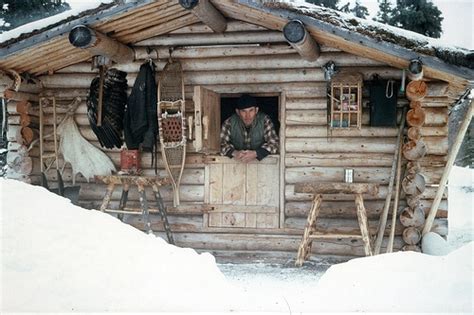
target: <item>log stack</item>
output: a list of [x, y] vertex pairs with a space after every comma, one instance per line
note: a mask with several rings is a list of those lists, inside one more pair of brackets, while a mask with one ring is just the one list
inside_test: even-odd
[[420, 64], [418, 60], [410, 62], [409, 73], [412, 80], [407, 86], [406, 96], [410, 103], [410, 109], [407, 113], [406, 119], [408, 126], [407, 136], [408, 140], [403, 147], [403, 156], [408, 161], [405, 175], [402, 183], [402, 187], [406, 197], [408, 206], [404, 208], [400, 214], [400, 222], [405, 227], [401, 237], [406, 244], [401, 249], [405, 251], [413, 251], [422, 252], [419, 245], [422, 236], [421, 231], [425, 221], [425, 213], [420, 203], [420, 197], [425, 190], [426, 186], [425, 178], [421, 172], [420, 161], [426, 154], [428, 150], [427, 146], [423, 140], [421, 131], [426, 119], [426, 113], [422, 106], [422, 101], [428, 93], [428, 88], [426, 82], [422, 81], [422, 67], [411, 67], [412, 63]]
[[32, 182], [32, 175], [39, 170], [39, 161], [38, 157], [33, 155], [28, 151], [28, 147], [39, 137], [39, 121], [37, 109], [37, 104], [31, 101], [9, 99], [7, 104], [8, 116], [8, 124], [7, 139], [8, 143], [7, 162], [8, 167], [6, 174], [7, 178], [15, 179], [30, 183]]

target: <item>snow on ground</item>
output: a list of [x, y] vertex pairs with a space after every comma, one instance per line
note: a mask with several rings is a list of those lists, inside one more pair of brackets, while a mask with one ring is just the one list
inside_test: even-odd
[[[448, 309], [445, 296], [455, 295], [458, 290], [454, 290], [456, 282], [467, 275], [467, 280], [464, 284], [465, 294], [464, 308], [457, 312], [468, 312], [474, 309], [473, 280], [474, 282], [472, 244], [469, 250], [466, 246], [463, 252], [454, 254], [454, 269], [465, 269], [459, 274], [453, 276], [452, 282], [433, 267], [432, 273], [422, 265], [418, 267], [411, 260], [421, 261], [420, 257], [433, 258], [426, 255], [411, 253], [397, 253], [369, 258], [356, 259], [346, 264], [335, 265], [325, 274], [330, 265], [324, 259], [313, 263], [307, 263], [301, 268], [295, 268], [288, 264], [284, 266], [259, 264], [232, 265], [228, 264], [219, 265], [220, 269], [233, 284], [249, 292], [269, 292], [275, 295], [282, 292], [291, 305], [299, 304], [298, 310], [311, 310], [310, 306], [304, 307], [309, 301], [314, 300], [311, 296], [322, 295], [324, 300], [332, 301], [336, 306], [332, 310], [359, 311], [422, 311], [455, 311], [458, 306]], [[450, 250], [459, 249], [474, 239], [474, 170], [454, 166], [451, 172], [449, 180], [449, 224], [448, 245]], [[403, 290], [417, 292], [417, 281], [428, 288], [444, 288], [448, 285], [446, 291], [423, 294], [420, 298], [426, 296], [439, 297], [438, 301], [446, 304], [445, 307], [428, 309], [429, 302], [424, 309], [419, 298], [404, 298]], [[406, 285], [397, 277], [414, 275], [415, 269], [409, 268], [412, 264], [419, 269], [420, 277], [409, 278]], [[328, 297], [332, 293], [344, 298], [344, 303], [335, 302]], [[390, 306], [394, 302], [402, 304], [409, 300], [406, 310]], [[367, 296], [360, 296], [361, 303], [357, 304], [357, 298], [345, 298], [349, 296], [359, 297], [360, 291], [367, 292]], [[444, 266], [437, 265], [440, 271], [453, 266], [444, 261]], [[320, 309], [324, 305], [314, 301], [313, 305], [314, 309]], [[356, 292], [351, 292], [337, 291], [344, 286]], [[316, 284], [325, 288], [318, 293], [315, 288]], [[393, 285], [393, 292], [390, 292], [390, 286], [376, 287], [385, 284]], [[365, 271], [358, 265], [368, 265]], [[384, 283], [377, 282], [377, 278], [383, 279]], [[439, 260], [435, 258], [429, 265]], [[426, 278], [424, 284], [421, 276]], [[407, 284], [414, 285], [411, 289]], [[403, 260], [408, 255], [407, 262]], [[362, 285], [368, 290], [362, 290]], [[331, 293], [325, 294], [326, 289]], [[389, 268], [393, 264], [396, 268]], [[323, 281], [318, 282], [323, 276]], [[403, 303], [398, 302], [403, 299]]]
[[[193, 250], [168, 245], [163, 239], [145, 234], [109, 215], [96, 211], [90, 211], [71, 205], [68, 200], [48, 192], [44, 188], [31, 186], [17, 181], [0, 179], [2, 243], [1, 255], [2, 273], [1, 281], [2, 301], [1, 311], [29, 312], [40, 311], [52, 312], [87, 311], [138, 311], [173, 310], [188, 311], [201, 308], [209, 310], [230, 310], [232, 304], [230, 300], [232, 289], [216, 266], [214, 257], [209, 254], [198, 254]], [[212, 296], [214, 304], [201, 305]], [[186, 291], [186, 304], [182, 299]]]
[[[13, 312], [126, 311], [174, 311], [261, 312], [266, 311], [283, 313], [308, 312], [445, 312], [473, 313], [473, 263], [472, 242], [461, 247], [466, 238], [450, 242], [458, 249], [445, 256], [433, 256], [410, 252], [401, 252], [357, 259], [331, 266], [332, 261], [318, 260], [298, 269], [291, 265], [249, 264], [241, 265], [227, 264], [217, 265], [210, 254], [197, 254], [194, 250], [175, 247], [152, 235], [147, 235], [102, 212], [86, 210], [72, 205], [68, 201], [43, 189], [11, 180], [0, 179], [1, 206], [0, 217], [1, 230], [1, 292], [0, 313]], [[450, 212], [472, 214], [472, 204], [460, 197], [450, 202]], [[472, 220], [470, 227], [465, 220], [460, 220], [464, 229], [471, 228], [468, 232], [472, 240]], [[472, 170], [458, 170], [461, 178], [472, 175]], [[460, 187], [463, 197], [472, 198], [472, 193]], [[473, 187], [470, 180], [467, 187]]]

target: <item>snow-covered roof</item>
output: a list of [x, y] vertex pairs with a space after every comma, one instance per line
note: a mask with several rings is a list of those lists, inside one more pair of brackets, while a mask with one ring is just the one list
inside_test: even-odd
[[302, 1], [264, 1], [264, 6], [273, 9], [283, 9], [308, 16], [352, 32], [356, 32], [379, 41], [389, 42], [406, 48], [421, 54], [437, 57], [450, 64], [466, 67], [474, 69], [474, 51], [464, 48], [447, 45], [439, 39], [432, 38], [407, 30], [370, 20], [358, 18], [351, 14], [348, 14], [328, 8], [318, 6]]
[[[237, 0], [211, 1], [228, 17], [280, 31], [289, 19], [300, 18], [311, 30], [313, 36], [320, 34], [332, 39], [322, 43], [330, 46], [335, 44], [340, 49], [381, 61], [398, 68], [406, 67], [410, 59], [419, 58], [426, 67], [428, 77], [459, 83], [459, 87], [474, 82], [474, 52], [464, 48], [449, 46], [438, 40], [376, 22], [360, 19], [348, 14], [299, 1]], [[85, 52], [71, 48], [65, 35], [75, 26], [81, 24], [88, 25], [100, 32], [115, 31], [109, 36], [125, 44], [132, 44], [163, 33], [150, 33], [142, 27], [132, 34], [127, 30], [141, 19], [134, 18], [144, 10], [157, 17], [149, 20], [148, 29], [156, 28], [160, 24], [171, 23], [161, 16], [181, 10], [180, 14], [187, 14], [187, 19], [181, 16], [179, 23], [174, 25], [174, 29], [200, 22], [192, 13], [181, 7], [177, 1], [170, 1], [169, 5], [161, 6], [162, 3], [151, 0], [93, 0], [89, 9], [72, 15], [68, 13], [29, 24], [18, 29], [0, 35], [0, 67], [10, 67], [20, 72], [26, 71], [36, 75], [48, 71], [53, 71], [69, 65], [87, 60], [90, 56]], [[45, 65], [38, 63], [45, 58], [51, 58], [47, 48], [48, 44], [61, 48], [56, 50], [54, 67], [46, 70]], [[109, 26], [111, 22], [120, 24], [122, 34]], [[38, 62], [34, 63], [27, 57], [35, 50]], [[101, 1], [108, 3], [98, 5]], [[368, 57], [365, 52], [371, 52]]]
[[101, 10], [109, 8], [116, 4], [116, 1], [112, 0], [88, 0], [90, 1], [82, 2], [80, 6], [71, 9], [55, 15], [28, 23], [2, 33], [0, 33], [0, 47], [5, 47], [10, 43], [18, 41], [24, 38], [27, 38], [38, 33], [45, 31], [59, 25], [65, 23]]

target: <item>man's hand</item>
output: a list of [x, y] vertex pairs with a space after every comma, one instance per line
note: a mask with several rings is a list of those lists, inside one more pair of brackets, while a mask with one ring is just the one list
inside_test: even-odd
[[242, 150], [240, 151], [234, 151], [233, 154], [234, 158], [244, 163], [247, 163], [252, 161], [256, 159], [257, 155], [256, 151], [250, 150]]

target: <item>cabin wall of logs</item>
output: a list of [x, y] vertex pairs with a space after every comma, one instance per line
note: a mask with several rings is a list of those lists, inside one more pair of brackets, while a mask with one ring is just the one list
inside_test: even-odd
[[[400, 80], [402, 71], [370, 59], [370, 54], [365, 58], [322, 45], [319, 58], [315, 61], [305, 61], [285, 40], [282, 33], [245, 23], [230, 21], [224, 34], [211, 34], [209, 27], [200, 24], [187, 27], [137, 43], [133, 46], [137, 61], [114, 65], [120, 70], [127, 72], [128, 87], [132, 87], [141, 64], [151, 57], [157, 66], [157, 76], [163, 68], [170, 54], [172, 58], [179, 59], [183, 66], [186, 97], [186, 111], [193, 112], [193, 88], [198, 85], [225, 95], [244, 93], [280, 96], [281, 180], [282, 203], [279, 229], [256, 229], [234, 228], [204, 229], [203, 209], [205, 185], [205, 158], [189, 145], [180, 191], [181, 206], [172, 208], [172, 190], [163, 187], [162, 194], [168, 207], [170, 225], [178, 245], [213, 251], [268, 251], [296, 253], [311, 204], [311, 195], [294, 193], [294, 184], [311, 181], [330, 182], [344, 181], [344, 168], [354, 169], [354, 182], [380, 183], [379, 192], [374, 196], [364, 196], [371, 234], [375, 235], [380, 214], [384, 206], [396, 143], [398, 128], [369, 127], [370, 115], [367, 91], [363, 93], [362, 129], [328, 129], [326, 83], [322, 66], [332, 60], [340, 69], [362, 73], [364, 80], [369, 80], [377, 73], [381, 78]], [[425, 215], [429, 210], [445, 165], [448, 148], [448, 106], [453, 103], [448, 83], [423, 78], [426, 87], [426, 94], [422, 100], [409, 100], [403, 96], [398, 99], [398, 121], [400, 121], [403, 106], [410, 106], [408, 126], [405, 133], [408, 142], [403, 146], [405, 171], [398, 211], [401, 222], [397, 224], [394, 250], [417, 248], [416, 235]], [[85, 100], [90, 83], [97, 73], [89, 63], [79, 63], [40, 78], [43, 88], [28, 90], [32, 94], [47, 93], [56, 97], [59, 121], [70, 103], [78, 96], [82, 100], [74, 117], [83, 136], [96, 146], [101, 147], [89, 125]], [[37, 134], [35, 127], [38, 99], [34, 97], [27, 100], [10, 100], [8, 104], [10, 129], [9, 137], [17, 157], [23, 155], [32, 159], [32, 166], [20, 173], [34, 180], [38, 172], [37, 162], [38, 147], [25, 151]], [[319, 231], [359, 233], [354, 201], [347, 195], [324, 195], [320, 214]], [[349, 256], [364, 256], [363, 241], [346, 239], [328, 240], [314, 241], [314, 253]], [[105, 193], [105, 186], [78, 175], [75, 182], [81, 185], [79, 205], [91, 209], [98, 209]], [[433, 230], [442, 235], [447, 235], [447, 199], [444, 195]], [[144, 175], [154, 176], [150, 153], [143, 153], [141, 163]], [[120, 150], [103, 149], [118, 168], [120, 164]], [[137, 228], [144, 228], [140, 216], [126, 215], [124, 220]], [[163, 231], [161, 219], [157, 214], [151, 214], [152, 229], [158, 233]], [[45, 109], [45, 134], [52, 130], [52, 116], [50, 108]], [[139, 208], [138, 192], [131, 190], [129, 196], [129, 206]], [[112, 196], [111, 207], [118, 206], [121, 192], [115, 191]], [[66, 166], [63, 177], [67, 184], [72, 181], [71, 168]], [[166, 176], [166, 172], [158, 155], [159, 175]], [[46, 152], [53, 150], [52, 139], [45, 139]], [[56, 172], [48, 171], [48, 179], [54, 183]], [[389, 223], [385, 231], [387, 236], [390, 229]], [[27, 142], [23, 134], [28, 134]]]
[[39, 137], [38, 96], [41, 90], [40, 86], [37, 82], [33, 83], [20, 83], [22, 78], [16, 73], [12, 71], [7, 73], [2, 72], [0, 78], [0, 96], [5, 100], [7, 107], [8, 122], [7, 137], [8, 144], [6, 177], [29, 183], [35, 183], [38, 178], [40, 167], [39, 157], [37, 150], [32, 150]]

